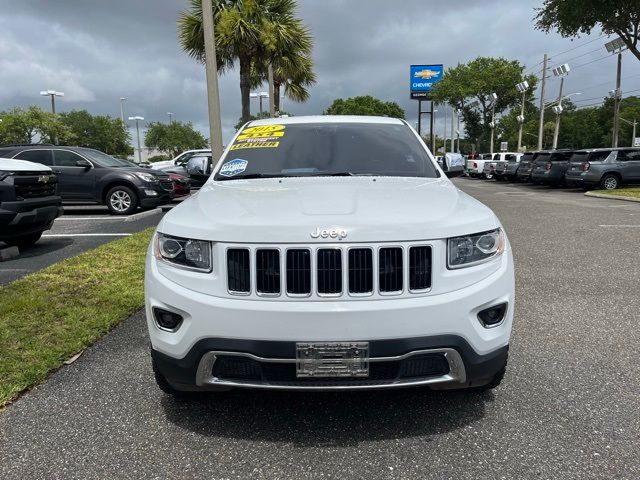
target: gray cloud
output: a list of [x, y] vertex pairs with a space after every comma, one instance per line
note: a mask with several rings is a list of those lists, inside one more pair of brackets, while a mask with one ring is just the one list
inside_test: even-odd
[[[181, 51], [177, 43], [176, 18], [187, 2], [177, 0], [70, 0], [54, 2], [50, 0], [0, 0], [0, 86], [0, 109], [33, 104], [48, 108], [47, 99], [38, 95], [39, 90], [53, 88], [66, 92], [58, 104], [61, 110], [85, 108], [93, 113], [119, 115], [119, 97], [127, 97], [126, 115], [142, 115], [148, 120], [167, 120], [166, 111], [174, 112], [176, 119], [191, 121], [208, 136], [204, 68]], [[419, 0], [299, 0], [299, 14], [309, 26], [315, 38], [314, 58], [319, 83], [311, 89], [311, 99], [303, 105], [284, 100], [284, 108], [296, 115], [321, 113], [335, 98], [366, 94], [397, 102], [406, 110], [408, 121], [415, 122], [418, 104], [408, 97], [408, 68], [411, 63], [444, 63], [446, 67], [470, 60], [480, 55], [517, 59], [533, 70], [545, 51], [557, 54], [578, 46], [575, 50], [553, 58], [558, 63], [582, 54], [569, 63], [576, 68], [566, 81], [567, 92], [584, 91], [579, 100], [601, 97], [614, 87], [615, 58], [605, 58], [604, 37], [587, 45], [582, 44], [599, 36], [595, 34], [573, 41], [534, 30], [532, 19], [542, 0], [458, 0], [454, 2]], [[225, 139], [229, 138], [241, 112], [237, 68], [220, 77], [220, 91]], [[640, 83], [640, 62], [626, 54], [623, 76], [630, 77], [622, 86], [628, 92]], [[558, 81], [550, 80], [548, 98], [557, 94]], [[439, 119], [436, 131], [441, 132], [442, 124]], [[598, 100], [584, 100], [585, 105]]]

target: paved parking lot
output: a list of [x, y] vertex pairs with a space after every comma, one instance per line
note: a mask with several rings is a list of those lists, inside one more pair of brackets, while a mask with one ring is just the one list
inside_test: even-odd
[[99, 206], [65, 206], [65, 212], [63, 216], [56, 219], [51, 230], [44, 232], [43, 237], [32, 247], [23, 251], [19, 257], [0, 263], [0, 285], [9, 283], [29, 273], [36, 271], [61, 260], [78, 254], [107, 242], [120, 238], [156, 225], [163, 214], [161, 209], [141, 211], [129, 216], [114, 216], [109, 214], [107, 207]]
[[175, 401], [157, 391], [151, 375], [143, 315], [132, 317], [40, 387], [25, 395], [0, 415], [0, 479], [39, 478], [282, 478], [456, 478], [640, 479], [640, 415], [640, 204], [584, 197], [579, 191], [461, 179], [455, 183], [493, 208], [507, 228], [515, 255], [517, 300], [509, 367], [504, 384], [492, 393], [432, 392], [423, 389], [385, 392], [302, 394], [239, 391], [216, 395], [199, 395], [186, 402]]

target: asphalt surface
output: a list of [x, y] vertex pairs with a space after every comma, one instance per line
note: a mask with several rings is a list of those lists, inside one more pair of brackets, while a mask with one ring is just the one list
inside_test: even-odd
[[[64, 215], [55, 220], [52, 229], [44, 232], [43, 237], [33, 246], [21, 251], [19, 257], [0, 262], [0, 285], [9, 283], [27, 274], [41, 269], [66, 258], [77, 255], [85, 251], [121, 237], [140, 231], [157, 224], [162, 215], [162, 209], [139, 211], [129, 216], [111, 216], [106, 206], [70, 206], [64, 205], [65, 211]], [[5, 246], [0, 241], [0, 249]]]
[[49, 381], [21, 398], [0, 415], [0, 479], [76, 478], [236, 478], [283, 479], [326, 478], [404, 479], [409, 478], [640, 479], [640, 204], [585, 197], [580, 192], [458, 178], [457, 185], [493, 208], [507, 228], [516, 260], [517, 302], [509, 365], [504, 383], [492, 393], [432, 392], [422, 389], [361, 393], [285, 393], [238, 391], [197, 396], [180, 402], [160, 393], [152, 378], [143, 316], [135, 315], [87, 351], [76, 362], [52, 375]]

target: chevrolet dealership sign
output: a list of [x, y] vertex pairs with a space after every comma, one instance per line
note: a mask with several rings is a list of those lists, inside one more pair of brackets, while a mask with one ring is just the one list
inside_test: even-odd
[[443, 64], [436, 64], [434, 65], [411, 65], [410, 70], [410, 91], [412, 99], [428, 99], [432, 86], [442, 78], [443, 74]]

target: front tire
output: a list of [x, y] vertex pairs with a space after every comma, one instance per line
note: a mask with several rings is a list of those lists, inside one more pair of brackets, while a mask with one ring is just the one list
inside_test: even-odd
[[606, 190], [614, 190], [620, 187], [620, 179], [617, 175], [613, 174], [607, 174], [602, 177], [600, 184], [601, 187]]
[[130, 188], [126, 186], [117, 186], [112, 188], [107, 192], [106, 199], [106, 204], [112, 214], [117, 215], [127, 215], [132, 213], [137, 209], [139, 201], [135, 192]]

